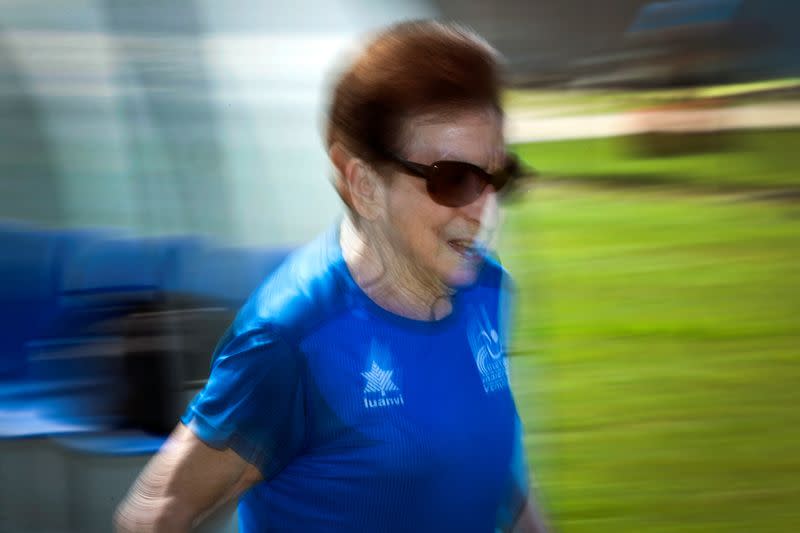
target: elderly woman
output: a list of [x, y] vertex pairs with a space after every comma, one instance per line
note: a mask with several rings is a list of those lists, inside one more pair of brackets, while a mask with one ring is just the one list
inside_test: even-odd
[[508, 381], [503, 322], [508, 307], [507, 274], [484, 250], [484, 238], [496, 221], [496, 200], [513, 177], [515, 166], [504, 150], [497, 55], [483, 40], [460, 27], [431, 22], [397, 24], [377, 36], [340, 77], [334, 91], [327, 127], [327, 147], [336, 172], [336, 188], [347, 206], [347, 216], [326, 233], [293, 254], [250, 298], [217, 348], [208, 383], [190, 405], [163, 449], [151, 461], [116, 514], [116, 526], [123, 531], [186, 531], [221, 502], [237, 497], [241, 531], [489, 532], [497, 530], [544, 531], [530, 501], [520, 425]]

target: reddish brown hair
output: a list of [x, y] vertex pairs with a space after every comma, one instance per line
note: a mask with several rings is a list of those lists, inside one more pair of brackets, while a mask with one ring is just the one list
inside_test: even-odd
[[490, 107], [500, 111], [501, 76], [499, 70], [499, 54], [478, 35], [460, 26], [431, 21], [416, 21], [396, 24], [377, 34], [340, 77], [335, 85], [329, 110], [326, 139], [328, 149], [337, 141], [353, 155], [372, 163], [380, 162], [385, 151], [399, 151], [404, 122], [411, 116], [429, 113], [445, 114], [467, 108]]

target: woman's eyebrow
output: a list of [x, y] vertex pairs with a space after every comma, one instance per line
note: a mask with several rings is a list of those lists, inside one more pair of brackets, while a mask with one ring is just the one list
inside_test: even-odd
[[485, 159], [472, 159], [468, 157], [464, 157], [460, 154], [449, 152], [440, 153], [441, 156], [431, 162], [440, 161], [454, 161], [468, 163], [480, 168], [485, 171], [490, 167], [493, 160], [493, 155], [490, 155], [488, 161]]

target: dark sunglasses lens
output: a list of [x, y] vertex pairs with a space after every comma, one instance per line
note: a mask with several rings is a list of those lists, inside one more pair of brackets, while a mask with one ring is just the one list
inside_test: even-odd
[[439, 162], [433, 165], [433, 171], [428, 182], [428, 192], [436, 202], [449, 207], [459, 207], [469, 204], [479, 197], [486, 185], [485, 179], [470, 165], [457, 162]]
[[491, 175], [491, 183], [497, 194], [502, 194], [513, 177], [513, 174], [506, 169], [495, 175]]

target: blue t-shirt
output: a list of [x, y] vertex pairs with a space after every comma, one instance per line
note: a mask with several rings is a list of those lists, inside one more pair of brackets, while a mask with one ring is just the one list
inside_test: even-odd
[[241, 531], [366, 532], [489, 532], [509, 526], [527, 497], [528, 484], [519, 421], [508, 382], [503, 319], [508, 300], [507, 275], [497, 263], [487, 257], [474, 284], [455, 293], [452, 313], [442, 320], [426, 322], [399, 317], [375, 304], [354, 281], [342, 257], [337, 226], [291, 255], [251, 297], [217, 347], [208, 384], [194, 399], [181, 419], [201, 440], [216, 448], [228, 447], [259, 468], [265, 479], [242, 495], [238, 506]]

